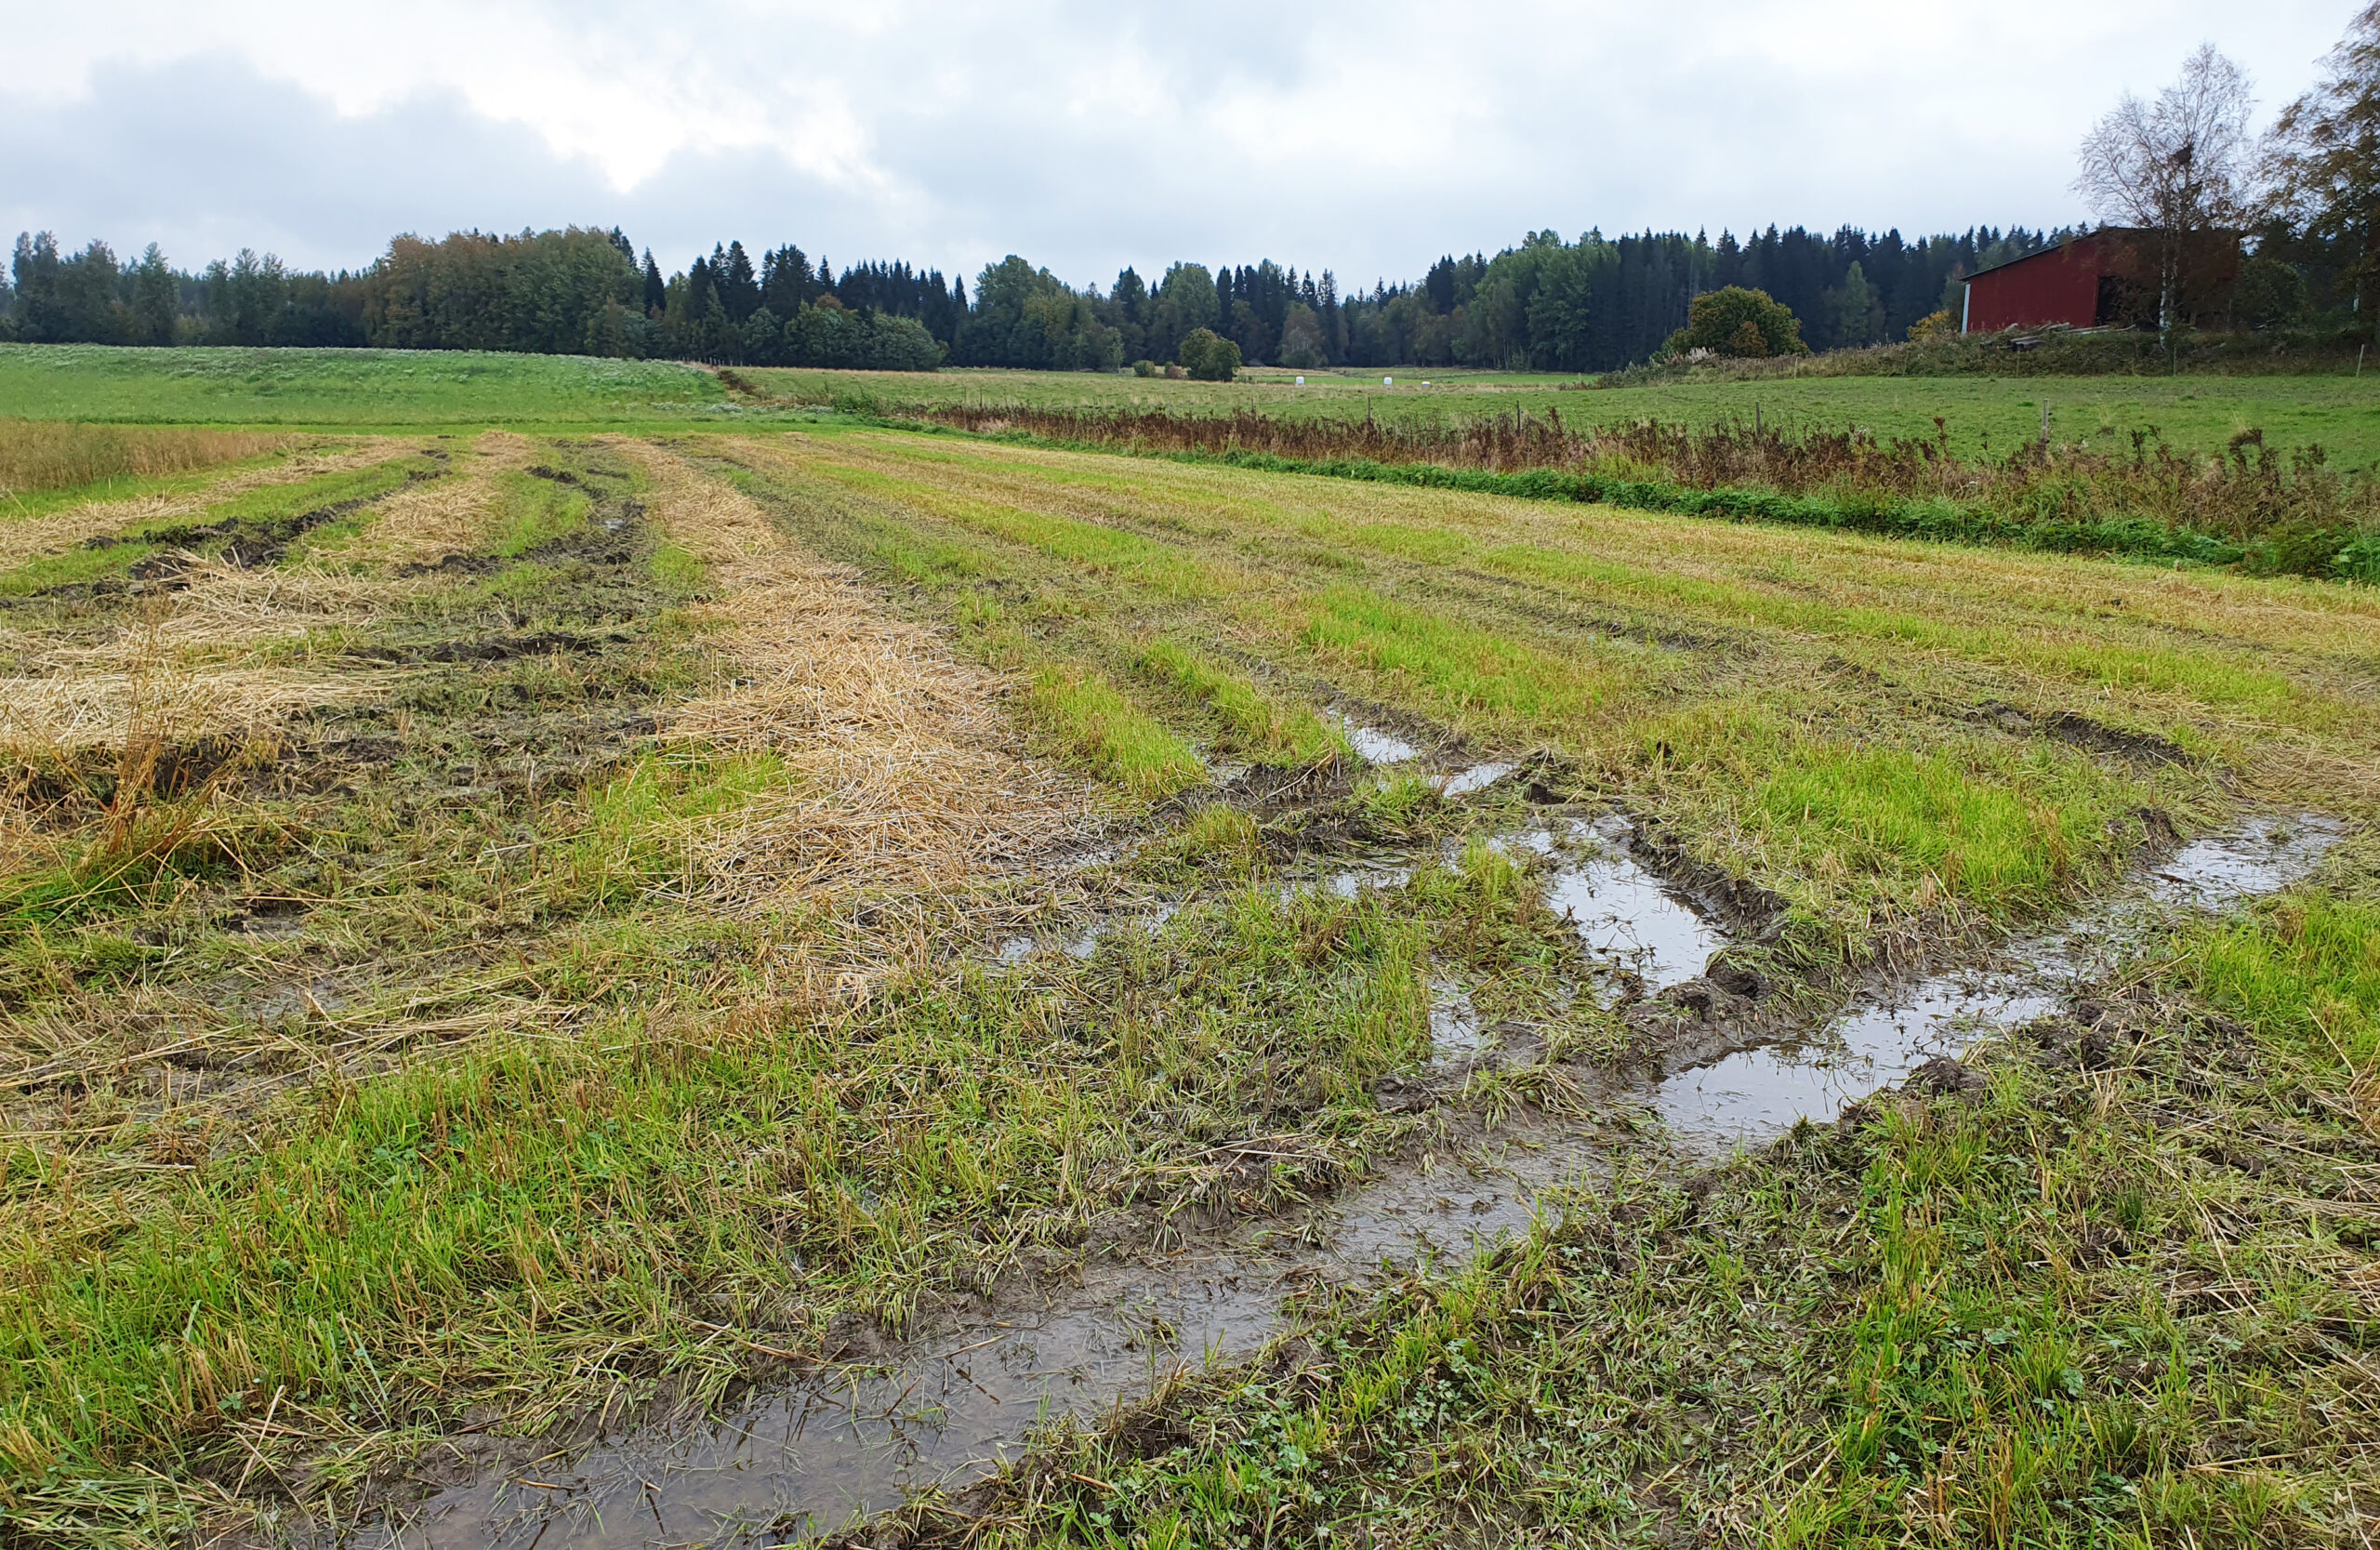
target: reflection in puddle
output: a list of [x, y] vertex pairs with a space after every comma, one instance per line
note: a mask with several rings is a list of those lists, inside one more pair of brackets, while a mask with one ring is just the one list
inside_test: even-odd
[[2025, 1023], [2054, 1011], [2060, 1000], [2055, 990], [2015, 982], [2013, 977], [1983, 976], [1966, 983], [1948, 976], [1924, 982], [1891, 1005], [1863, 1006], [1828, 1029], [1825, 1040], [1805, 1045], [1780, 1045], [1737, 1052], [1714, 1062], [1680, 1072], [1660, 1083], [1652, 1105], [1679, 1140], [1702, 1148], [1782, 1133], [1802, 1118], [1830, 1121], [1846, 1106], [1906, 1080], [1916, 1067], [1937, 1055], [1954, 1055], [1983, 1033]]
[[[1712, 954], [1727, 942], [1726, 934], [1628, 854], [1626, 827], [1613, 818], [1536, 824], [1487, 841], [1489, 847], [1506, 854], [1525, 853], [1554, 863], [1546, 873], [1546, 902], [1556, 913], [1568, 915], [1590, 951], [1641, 977], [1649, 991], [1700, 975]], [[1395, 890], [1411, 881], [1416, 857], [1380, 857], [1284, 887], [1285, 898], [1302, 887], [1318, 886], [1342, 897], [1355, 897], [1367, 890]], [[1459, 865], [1462, 847], [1456, 841], [1435, 854], [1448, 866]]]
[[[1640, 974], [1649, 991], [1699, 976], [1712, 955], [1727, 941], [1725, 933], [1686, 903], [1659, 879], [1630, 859], [1618, 834], [1606, 832], [1584, 863], [1565, 866], [1554, 873], [1547, 891], [1548, 906], [1575, 921], [1580, 936], [1590, 949]], [[1577, 823], [1572, 828], [1573, 842], [1598, 839], [1591, 826]]]
[[[1411, 881], [1413, 868], [1408, 865], [1379, 864], [1336, 870], [1320, 879], [1320, 885], [1326, 891], [1339, 897], [1352, 899], [1368, 890], [1391, 891], [1402, 888]], [[1292, 884], [1283, 890], [1285, 898], [1309, 884]]]
[[2333, 819], [2306, 816], [2255, 818], [2232, 830], [2191, 841], [2137, 887], [2101, 902], [2059, 932], [2014, 947], [2004, 969], [1933, 976], [1890, 999], [1858, 1003], [1818, 1040], [1745, 1050], [1673, 1075], [1659, 1085], [1652, 1105], [1680, 1139], [1707, 1149], [1780, 1133], [1801, 1118], [1831, 1122], [1844, 1106], [1903, 1081], [1928, 1059], [1958, 1053], [1985, 1034], [2013, 1028], [2055, 1011], [2074, 982], [2111, 970], [2120, 955], [2174, 907], [2216, 909], [2276, 892], [2307, 875], [2344, 831]]
[[1509, 762], [1490, 762], [1474, 765], [1447, 777], [1438, 784], [1438, 791], [1443, 797], [1455, 798], [1469, 795], [1487, 788], [1512, 773], [1516, 766]]
[[1357, 755], [1369, 763], [1384, 765], [1409, 761], [1419, 756], [1420, 749], [1411, 743], [1386, 731], [1357, 722], [1342, 714], [1331, 713], [1345, 733], [1350, 745]]
[[2342, 838], [2345, 830], [2336, 821], [2318, 815], [2260, 817], [2230, 832], [2202, 837], [2188, 844], [2151, 875], [2152, 893], [2168, 903], [2216, 909], [2238, 900], [2274, 893], [2310, 872], [2324, 853]]
[[1434, 1060], [1444, 1065], [1478, 1053], [1482, 1046], [1481, 1020], [1468, 992], [1454, 983], [1441, 980], [1432, 983], [1433, 1001], [1430, 1018]]
[[[1523, 1230], [1562, 1190], [1603, 1178], [1609, 1146], [1596, 1130], [1523, 1117], [1502, 1130], [1495, 1156], [1402, 1172], [1342, 1195], [1322, 1247], [1255, 1240], [1123, 1267], [1090, 1266], [1079, 1285], [1045, 1287], [1047, 1305], [973, 1321], [879, 1369], [787, 1389], [721, 1422], [673, 1432], [644, 1429], [599, 1445], [568, 1465], [552, 1459], [438, 1493], [373, 1543], [529, 1547], [779, 1543], [785, 1535], [822, 1533], [929, 1487], [969, 1480], [1018, 1453], [1034, 1424], [1064, 1414], [1090, 1418], [1148, 1391], [1179, 1366], [1250, 1354], [1280, 1327], [1281, 1306], [1301, 1287], [1474, 1251]], [[2324, 820], [2268, 822], [2188, 846], [2143, 886], [2011, 955], [2014, 968], [1930, 979], [1891, 1000], [1856, 1006], [1816, 1041], [1739, 1053], [1661, 1081], [1649, 1098], [1681, 1141], [1706, 1151], [1779, 1133], [1805, 1116], [1820, 1120], [1988, 1029], [2014, 1026], [2055, 1009], [2060, 986], [2131, 939], [2159, 907], [2214, 907], [2276, 890], [2306, 873], [2341, 831]], [[1589, 944], [1627, 962], [1656, 985], [1693, 976], [1724, 937], [1626, 857], [1619, 831], [1578, 823], [1520, 831], [1499, 843], [1557, 860], [1548, 898], [1573, 911]], [[1440, 1064], [1474, 1053], [1483, 1041], [1478, 1013], [1460, 986], [1435, 985], [1431, 1028]], [[1346, 871], [1306, 882], [1343, 893], [1404, 883], [1408, 864]], [[1002, 946], [1004, 962], [1030, 956], [1038, 943], [1025, 935]], [[1250, 1151], [1239, 1165], [1261, 1170], [1263, 1155]]]
[[1101, 946], [1122, 926], [1133, 926], [1153, 941], [1183, 907], [1181, 900], [1168, 900], [1143, 914], [1123, 919], [1093, 919], [1070, 937], [1046, 938], [1022, 934], [1007, 938], [997, 947], [995, 959], [1001, 966], [1013, 967], [1024, 963], [1049, 942], [1074, 960], [1086, 962], [1095, 957]]

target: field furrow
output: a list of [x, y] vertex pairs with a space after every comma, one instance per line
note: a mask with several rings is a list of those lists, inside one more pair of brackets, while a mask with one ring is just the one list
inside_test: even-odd
[[2380, 607], [2368, 588], [1897, 541], [887, 430], [823, 415], [797, 425], [360, 440], [163, 497], [0, 523], [0, 1541], [46, 1543], [811, 1541], [866, 1518], [868, 1543], [1965, 1543], [2012, 1513], [2075, 1543], [2344, 1543], [2374, 1500], [2372, 1064], [2380, 1046]]

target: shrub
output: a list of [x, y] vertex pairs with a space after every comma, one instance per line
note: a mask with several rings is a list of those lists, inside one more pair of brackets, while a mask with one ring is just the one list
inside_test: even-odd
[[1958, 324], [1948, 309], [1944, 308], [1925, 315], [1911, 325], [1905, 336], [1910, 341], [1924, 341], [1953, 337], [1959, 333]]
[[2249, 260], [2242, 268], [2234, 291], [2234, 311], [2238, 323], [2252, 329], [2263, 330], [2295, 323], [2305, 315], [2307, 295], [2305, 279], [2294, 266], [2263, 256]]
[[1159, 375], [1159, 369], [1154, 361], [1143, 359], [1133, 363], [1132, 369], [1134, 375], [1139, 378], [1154, 378]]
[[1671, 337], [1665, 348], [1671, 355], [1682, 355], [1698, 348], [1738, 358], [1809, 354], [1792, 311], [1764, 291], [1731, 285], [1696, 297], [1689, 306], [1689, 325]]
[[1178, 361], [1190, 378], [1200, 380], [1231, 381], [1243, 363], [1237, 343], [1222, 338], [1210, 329], [1201, 327], [1191, 331], [1183, 340], [1177, 352]]

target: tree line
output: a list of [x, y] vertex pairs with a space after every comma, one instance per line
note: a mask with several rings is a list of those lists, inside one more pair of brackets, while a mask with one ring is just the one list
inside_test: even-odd
[[[1463, 365], [1592, 373], [1696, 348], [1767, 350], [1778, 339], [1819, 351], [1874, 344], [1954, 325], [1963, 278], [2072, 234], [2010, 226], [1922, 237], [1770, 227], [1751, 236], [1537, 232], [1499, 253], [1441, 257], [1420, 279], [1344, 290], [1330, 269], [1175, 261], [1152, 282], [1127, 267], [1109, 288], [1078, 287], [1013, 254], [982, 270], [973, 287], [899, 260], [836, 267], [787, 243], [760, 253], [729, 240], [670, 275], [615, 228], [400, 238], [362, 272], [299, 272], [249, 250], [194, 272], [175, 269], [153, 243], [128, 264], [99, 241], [70, 254], [47, 232], [20, 235], [0, 297], [0, 337], [22, 341], [467, 349], [818, 366], [930, 369], [941, 364], [1100, 370], [1158, 362], [1227, 372], [1237, 362], [1300, 368]], [[2209, 47], [2152, 103], [2126, 98], [2085, 139], [2079, 188], [2103, 219], [2156, 235], [2169, 316], [2197, 233], [2247, 232], [2254, 251], [2226, 310], [2231, 321], [2266, 325], [2314, 320], [2368, 336], [2380, 305], [2380, 0], [2370, 0], [2325, 63], [2326, 74], [2260, 138], [2249, 133], [2246, 78]]]
[[154, 244], [126, 264], [103, 242], [64, 252], [49, 232], [20, 234], [0, 298], [0, 337], [29, 342], [462, 349], [704, 360], [723, 364], [928, 369], [940, 364], [1089, 370], [1178, 360], [1184, 338], [1202, 328], [1235, 345], [1245, 363], [1314, 368], [1464, 364], [1591, 371], [1646, 359], [1685, 324], [1694, 296], [1733, 285], [1766, 290], [1795, 312], [1813, 349], [1896, 338], [1974, 269], [2034, 249], [2057, 234], [1988, 227], [1912, 241], [1845, 228], [1831, 235], [1772, 228], [1747, 240], [1648, 232], [1609, 239], [1591, 231], [1574, 242], [1542, 232], [1495, 256], [1443, 257], [1420, 279], [1343, 294], [1334, 272], [1279, 265], [1174, 263], [1152, 282], [1128, 267], [1109, 288], [1077, 287], [1016, 255], [984, 268], [973, 285], [897, 260], [836, 268], [788, 243], [760, 253], [730, 240], [670, 275], [616, 229], [575, 228], [512, 235], [458, 232], [434, 242], [404, 234], [362, 272], [302, 272], [248, 250], [192, 272], [173, 268]]

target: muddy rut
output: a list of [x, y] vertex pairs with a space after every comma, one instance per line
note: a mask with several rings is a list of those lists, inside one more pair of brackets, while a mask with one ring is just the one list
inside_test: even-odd
[[[1673, 1055], [1634, 1078], [1580, 1071], [1571, 1112], [1526, 1107], [1494, 1127], [1458, 1117], [1427, 1153], [1407, 1157], [1306, 1216], [1190, 1234], [1169, 1252], [1095, 1252], [1064, 1278], [1016, 1278], [914, 1341], [889, 1345], [858, 1330], [809, 1378], [755, 1391], [727, 1414], [691, 1424], [631, 1426], [575, 1450], [542, 1451], [466, 1437], [417, 1478], [432, 1491], [343, 1539], [351, 1544], [573, 1546], [802, 1542], [932, 1490], [957, 1490], [1024, 1452], [1036, 1427], [1064, 1418], [1086, 1422], [1161, 1391], [1175, 1372], [1250, 1356], [1281, 1330], [1302, 1297], [1464, 1258], [1561, 1210], [1567, 1192], [1595, 1188], [1623, 1154], [1680, 1170], [1707, 1164], [1900, 1083], [1970, 1080], [1955, 1058], [1970, 1042], [2047, 1017], [2179, 910], [2230, 908], [2306, 877], [2344, 830], [2320, 815], [2263, 815], [2178, 848], [2057, 926], [1961, 969], [1869, 985], [1818, 1022], [1770, 1027], [1756, 1013], [1772, 987], [1729, 951], [1756, 942], [1770, 921], [1761, 902], [1730, 895], [1617, 815], [1550, 811], [1493, 842], [1537, 858], [1547, 897], [1611, 974], [1597, 994], [1627, 996], [1633, 1017], [1661, 1023]], [[1460, 1093], [1466, 1073], [1535, 1057], [1526, 1027], [1482, 1027], [1461, 985], [1442, 980], [1433, 1024], [1438, 1053], [1426, 1075], [1384, 1089], [1382, 1105], [1438, 1106]], [[1431, 853], [1382, 853], [1306, 868], [1286, 885], [1351, 892], [1401, 888]], [[1075, 934], [1012, 940], [1000, 956], [1096, 951], [1105, 932], [1161, 929], [1166, 911]], [[1355, 727], [1356, 745], [1381, 762], [1419, 756], [1387, 732]], [[1436, 777], [1457, 794], [1492, 785], [1509, 770], [1474, 764]]]

